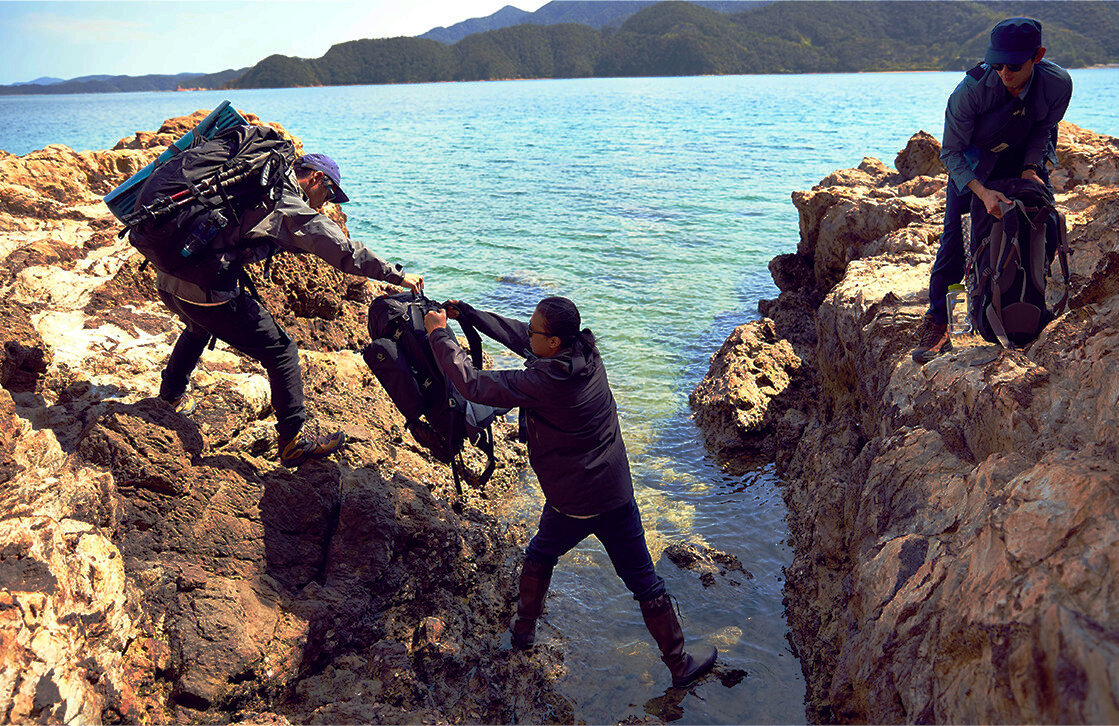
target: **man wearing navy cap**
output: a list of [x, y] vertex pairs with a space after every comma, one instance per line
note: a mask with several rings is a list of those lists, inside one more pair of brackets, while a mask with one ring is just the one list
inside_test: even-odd
[[1031, 18], [1017, 17], [1001, 21], [991, 30], [990, 43], [983, 63], [970, 70], [948, 99], [941, 159], [949, 171], [944, 226], [939, 249], [930, 275], [929, 294], [930, 305], [918, 334], [919, 342], [912, 359], [922, 364], [952, 347], [947, 337], [947, 287], [963, 279], [966, 256], [963, 243], [961, 215], [969, 211], [973, 194], [992, 215], [999, 216], [999, 202], [1009, 202], [1003, 194], [986, 186], [990, 180], [1020, 177], [1049, 185], [1047, 162], [1056, 166], [1056, 129], [1067, 108], [1072, 94], [1072, 81], [1067, 71], [1044, 58], [1041, 23]]
[[[233, 289], [207, 288], [160, 271], [156, 283], [161, 299], [186, 324], [162, 373], [160, 396], [179, 412], [189, 413], [195, 406], [187, 391], [190, 377], [211, 337], [219, 338], [231, 347], [261, 363], [269, 377], [272, 406], [276, 415], [280, 462], [292, 468], [310, 459], [324, 456], [342, 447], [346, 438], [341, 430], [320, 435], [304, 432], [306, 417], [297, 346], [263, 306], [237, 284]], [[324, 154], [307, 154], [296, 161], [285, 179], [280, 197], [276, 202], [263, 201], [243, 212], [239, 227], [244, 264], [266, 259], [277, 249], [313, 254], [345, 273], [383, 280], [417, 292], [423, 290], [423, 276], [405, 273], [399, 264], [387, 263], [363, 245], [350, 239], [336, 223], [319, 211], [328, 200], [339, 204], [350, 200], [342, 190], [339, 166]]]

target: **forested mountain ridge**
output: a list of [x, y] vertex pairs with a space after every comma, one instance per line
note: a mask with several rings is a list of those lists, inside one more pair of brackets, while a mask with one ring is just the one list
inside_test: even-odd
[[[532, 14], [509, 7], [477, 22], [500, 24], [527, 17], [531, 21], [468, 35], [450, 45], [432, 36], [354, 40], [334, 45], [321, 58], [306, 59], [273, 54], [249, 68], [203, 75], [90, 77], [49, 84], [0, 86], [0, 94], [174, 90], [178, 88], [255, 88], [548, 78], [942, 70], [965, 70], [983, 57], [990, 28], [1001, 18], [1024, 14], [1042, 21], [1048, 58], [1067, 68], [1119, 64], [1119, 2], [1086, 0], [1021, 0], [982, 2], [967, 0], [781, 0], [681, 2], [554, 0]], [[588, 22], [543, 22], [550, 19], [583, 19]], [[441, 30], [461, 32], [468, 22]]]
[[966, 70], [983, 56], [990, 28], [1002, 17], [1027, 14], [1043, 22], [1049, 58], [1064, 66], [1075, 67], [1119, 63], [1119, 3], [1072, 0], [1041, 0], [1010, 2], [911, 0], [864, 2], [857, 0], [780, 0], [728, 14], [687, 2], [672, 1], [653, 4], [628, 17], [619, 27], [599, 30], [583, 24], [519, 25], [473, 34], [450, 46], [425, 38], [404, 38], [353, 41], [335, 46], [323, 58], [306, 60], [280, 56], [269, 57], [230, 84], [230, 88], [542, 78], [928, 70]]
[[[448, 44], [453, 44], [472, 34], [523, 24], [548, 25], [571, 23], [586, 25], [599, 30], [609, 27], [616, 27], [638, 11], [655, 4], [659, 0], [553, 0], [534, 12], [524, 11], [512, 6], [507, 6], [487, 17], [470, 19], [451, 26], [435, 28], [418, 37], [435, 40]], [[774, 0], [697, 0], [695, 4], [725, 13], [736, 13]]]
[[0, 86], [0, 95], [99, 93], [152, 91], [173, 91], [179, 88], [221, 88], [229, 81], [239, 77], [250, 69], [242, 68], [210, 73], [152, 74], [140, 76], [123, 76], [103, 75], [85, 76], [67, 80], [57, 79], [45, 79], [52, 82], [31, 82]]

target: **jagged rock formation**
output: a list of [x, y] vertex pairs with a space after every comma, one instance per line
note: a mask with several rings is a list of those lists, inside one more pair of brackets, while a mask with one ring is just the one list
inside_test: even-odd
[[[918, 134], [896, 161], [897, 174], [875, 159], [831, 175], [811, 191], [794, 193], [802, 233], [797, 252], [770, 263], [781, 297], [759, 305], [769, 319], [743, 326], [731, 339], [762, 339], [765, 344], [738, 359], [723, 358], [731, 342], [712, 361], [713, 376], [750, 377], [755, 361], [789, 360], [789, 346], [801, 363], [784, 365], [792, 385], [750, 401], [750, 425], [737, 443], [722, 450], [772, 451], [784, 474], [795, 559], [787, 574], [786, 599], [792, 642], [807, 678], [808, 718], [816, 722], [1047, 722], [1116, 722], [1119, 716], [1119, 521], [1113, 507], [1119, 488], [1119, 277], [1119, 141], [1062, 122], [1054, 186], [1068, 217], [1072, 249], [1071, 308], [1025, 350], [1003, 351], [974, 338], [958, 340], [955, 351], [920, 367], [909, 356], [927, 301], [927, 281], [940, 231], [945, 177], [927, 163], [931, 136]], [[718, 442], [745, 417], [729, 393], [717, 401], [698, 400], [697, 419]], [[1048, 285], [1051, 304], [1064, 292], [1059, 274]]]
[[499, 470], [484, 490], [468, 489], [460, 502], [446, 467], [432, 461], [407, 433], [401, 417], [353, 349], [367, 341], [363, 311], [378, 285], [343, 275], [315, 259], [278, 256], [269, 282], [256, 278], [266, 304], [300, 344], [308, 409], [315, 420], [346, 430], [351, 442], [342, 456], [289, 471], [278, 465], [266, 376], [260, 366], [220, 345], [205, 354], [193, 380], [202, 403], [189, 418], [177, 414], [155, 396], [163, 363], [181, 327], [154, 297], [152, 269], [144, 270], [100, 198], [201, 119], [199, 113], [123, 140], [111, 151], [77, 153], [58, 145], [21, 157], [0, 152], [0, 329], [0, 710], [4, 722], [504, 722], [569, 720], [571, 707], [551, 688], [563, 659], [547, 647], [529, 656], [500, 649], [501, 633], [512, 612], [514, 577], [525, 532], [503, 526], [488, 512], [488, 502], [517, 483], [526, 453], [506, 425], [498, 431]]
[[728, 463], [750, 450], [751, 457], [775, 456], [777, 437], [755, 435], [779, 428], [797, 431], [803, 424], [803, 416], [792, 402], [800, 399], [795, 394], [803, 363], [789, 341], [779, 338], [772, 320], [766, 319], [760, 325], [739, 325], [713, 357], [709, 372], [689, 397], [696, 422], [704, 436], [707, 447], [723, 461]]

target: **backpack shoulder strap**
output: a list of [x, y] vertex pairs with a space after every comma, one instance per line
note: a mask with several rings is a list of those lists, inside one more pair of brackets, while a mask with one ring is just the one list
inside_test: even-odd
[[[471, 485], [480, 489], [491, 477], [496, 467], [495, 442], [491, 422], [478, 431], [478, 440], [473, 444], [486, 455], [487, 461], [486, 465], [482, 472], [475, 476], [471, 474]], [[461, 480], [469, 472], [462, 459], [462, 453], [460, 449], [452, 460], [451, 465], [456, 491], [461, 502], [463, 495]], [[453, 427], [465, 426], [460, 417], [455, 416]]]
[[496, 462], [495, 449], [495, 443], [491, 422], [481, 431], [477, 447], [483, 451], [487, 457], [487, 466], [479, 476], [478, 481], [478, 486], [482, 485], [489, 480], [495, 469]]
[[459, 323], [464, 335], [468, 341], [470, 357], [475, 369], [481, 370], [483, 364], [481, 339], [479, 333], [475, 327], [460, 319]]
[[1032, 213], [1027, 215], [1029, 223], [1028, 254], [1028, 279], [1034, 288], [1044, 295], [1047, 273], [1047, 257], [1046, 252], [1048, 223], [1055, 210], [1051, 206], [1046, 205], [1035, 208], [1027, 208]]
[[[495, 444], [492, 428], [492, 418], [478, 431], [478, 439], [475, 444], [487, 457], [486, 467], [476, 480], [475, 485], [480, 487], [486, 483], [492, 475], [496, 467]], [[459, 323], [468, 342], [472, 363], [477, 370], [481, 370], [483, 365], [481, 337], [476, 328], [460, 319]]]
[[1011, 345], [1002, 322], [1002, 302], [1001, 277], [1009, 260], [1009, 252], [1013, 246], [1018, 224], [1017, 214], [1019, 202], [1008, 203], [1000, 202], [1001, 216], [992, 228], [992, 239], [993, 243], [990, 254], [992, 272], [991, 283], [991, 303], [986, 312], [986, 318], [1001, 345], [1009, 349]]
[[1062, 295], [1054, 310], [1054, 316], [1060, 316], [1064, 311], [1068, 300], [1070, 280], [1069, 258], [1072, 253], [1067, 237], [1067, 222], [1064, 213], [1058, 210], [1054, 209], [1057, 219], [1057, 229], [1058, 237], [1057, 254], [1061, 266], [1064, 284]]
[[[453, 453], [450, 464], [452, 472], [454, 485], [460, 505], [465, 502], [463, 489], [461, 481], [462, 477], [460, 470], [465, 471], [465, 466], [462, 460], [462, 451], [460, 447], [458, 451]], [[463, 412], [456, 412], [456, 415], [451, 417], [452, 422], [451, 441], [458, 441], [460, 436], [465, 436], [465, 422]]]

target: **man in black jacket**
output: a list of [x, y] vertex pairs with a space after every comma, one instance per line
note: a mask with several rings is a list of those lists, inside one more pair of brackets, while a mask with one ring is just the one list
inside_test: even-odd
[[638, 603], [646, 626], [657, 643], [676, 687], [685, 687], [713, 668], [718, 652], [710, 646], [695, 657], [684, 651], [684, 636], [662, 579], [656, 573], [646, 543], [615, 403], [592, 332], [581, 325], [578, 309], [567, 298], [551, 297], [541, 301], [527, 324], [455, 302], [451, 310], [479, 331], [527, 359], [523, 370], [478, 371], [446, 327], [446, 311], [428, 312], [424, 322], [437, 365], [466, 400], [503, 408], [519, 407], [531, 465], [546, 497], [537, 532], [529, 543], [521, 576], [517, 618], [512, 627], [512, 645], [524, 649], [534, 644], [536, 623], [541, 614], [553, 570], [559, 558], [592, 534], [601, 541], [617, 572]]
[[[163, 371], [160, 397], [179, 411], [189, 413], [194, 405], [187, 391], [190, 377], [212, 335], [262, 364], [269, 376], [272, 405], [275, 411], [281, 463], [289, 468], [334, 451], [343, 445], [346, 438], [341, 430], [318, 436], [303, 433], [306, 416], [297, 346], [262, 305], [238, 285], [226, 290], [205, 287], [159, 271], [156, 285], [162, 300], [186, 324]], [[342, 203], [349, 199], [341, 189], [339, 168], [333, 160], [322, 154], [308, 154], [297, 160], [285, 179], [280, 200], [246, 210], [240, 225], [242, 265], [265, 259], [276, 247], [293, 252], [314, 254], [343, 272], [386, 281], [419, 292], [423, 287], [423, 276], [405, 273], [399, 264], [389, 264], [361, 244], [349, 239], [339, 226], [319, 211], [327, 201]]]

